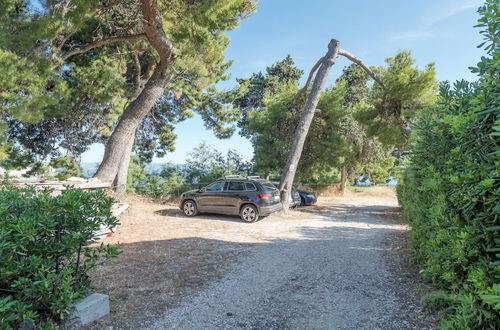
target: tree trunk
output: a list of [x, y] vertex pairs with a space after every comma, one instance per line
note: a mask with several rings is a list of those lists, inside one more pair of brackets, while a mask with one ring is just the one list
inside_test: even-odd
[[114, 181], [117, 175], [122, 162], [124, 160], [130, 159], [130, 154], [135, 138], [136, 131], [141, 123], [164, 92], [165, 88], [171, 68], [163, 73], [162, 65], [158, 65], [153, 75], [137, 98], [127, 107], [106, 144], [104, 157], [95, 175], [98, 178], [102, 181]]
[[301, 155], [306, 137], [314, 115], [320, 96], [325, 84], [330, 70], [334, 63], [339, 51], [339, 42], [333, 38], [329, 43], [327, 53], [321, 62], [313, 84], [311, 93], [304, 108], [298, 125], [296, 129], [293, 144], [285, 167], [280, 185], [281, 202], [285, 213], [288, 209], [289, 197], [296, 171]]
[[115, 188], [115, 192], [120, 195], [125, 193], [127, 189], [127, 184], [128, 172], [130, 161], [132, 149], [135, 140], [130, 140], [128, 145], [124, 150], [123, 156], [119, 166], [117, 174], [114, 180], [113, 185]]
[[141, 122], [151, 110], [157, 101], [162, 95], [169, 80], [176, 58], [176, 50], [164, 32], [160, 15], [157, 8], [157, 4], [156, 0], [142, 0], [142, 12], [144, 20], [144, 30], [147, 40], [157, 52], [160, 58], [159, 62], [155, 68], [153, 74], [137, 97], [128, 106], [120, 118], [117, 125], [106, 144], [104, 157], [94, 177], [96, 177], [103, 181], [113, 182], [117, 185], [117, 189], [123, 192], [126, 188], [126, 181], [130, 159], [130, 155], [135, 139], [136, 132]]
[[341, 183], [340, 187], [341, 195], [344, 195], [346, 186], [347, 176], [347, 170], [345, 164], [341, 169]]
[[310, 126], [320, 97], [320, 94], [326, 82], [328, 74], [338, 55], [344, 56], [364, 69], [373, 80], [385, 91], [385, 85], [372, 70], [359, 59], [348, 52], [339, 48], [339, 41], [332, 39], [329, 44], [327, 54], [316, 63], [310, 73], [305, 87], [299, 93], [303, 90], [307, 92], [306, 90], [315, 70], [318, 69], [309, 97], [302, 113], [301, 118], [294, 134], [294, 139], [287, 162], [283, 171], [282, 179], [279, 186], [282, 206], [285, 213], [288, 209], [288, 202], [297, 167], [300, 159], [304, 144]]

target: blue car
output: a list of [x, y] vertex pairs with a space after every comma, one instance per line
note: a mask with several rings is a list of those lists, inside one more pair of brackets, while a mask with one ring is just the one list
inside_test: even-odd
[[315, 204], [317, 201], [317, 196], [312, 192], [308, 192], [300, 190], [297, 190], [300, 196], [300, 206], [306, 206]]

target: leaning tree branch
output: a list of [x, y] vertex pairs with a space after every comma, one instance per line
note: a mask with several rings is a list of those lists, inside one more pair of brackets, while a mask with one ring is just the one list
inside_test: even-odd
[[378, 83], [383, 90], [385, 90], [385, 87], [383, 83], [379, 77], [365, 64], [358, 58], [354, 56], [347, 51], [343, 49], [339, 49], [338, 54], [343, 56], [347, 58], [358, 65], [365, 70], [368, 75], [376, 82]]
[[140, 33], [142, 34], [131, 35], [119, 36], [101, 40], [95, 42], [87, 45], [83, 47], [72, 50], [61, 56], [62, 60], [65, 60], [72, 56], [85, 53], [95, 48], [101, 47], [105, 45], [117, 42], [133, 41], [144, 40], [146, 39], [146, 33]]
[[302, 153], [305, 141], [319, 101], [321, 92], [325, 85], [330, 69], [334, 64], [338, 54], [340, 41], [333, 39], [329, 42], [327, 54], [316, 63], [311, 72], [315, 72], [315, 67], [319, 67], [317, 73], [314, 79], [312, 87], [301, 115], [300, 120], [295, 130], [293, 142], [288, 157], [286, 165], [283, 171], [282, 179], [279, 188], [284, 212], [288, 209], [288, 202], [297, 167]]
[[310, 72], [307, 80], [304, 86], [298, 93], [306, 92], [309, 85], [315, 73], [318, 69], [320, 65], [321, 65], [324, 58], [325, 57], [321, 57], [312, 68]]

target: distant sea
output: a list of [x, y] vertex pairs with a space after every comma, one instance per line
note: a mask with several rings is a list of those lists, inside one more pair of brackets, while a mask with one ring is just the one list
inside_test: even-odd
[[[93, 176], [97, 170], [100, 163], [96, 162], [83, 162], [79, 165], [82, 167], [83, 171], [83, 175], [85, 178], [89, 178]], [[166, 164], [167, 163], [151, 163], [147, 165], [146, 166], [146, 171], [150, 174], [156, 174], [162, 171], [162, 166]]]

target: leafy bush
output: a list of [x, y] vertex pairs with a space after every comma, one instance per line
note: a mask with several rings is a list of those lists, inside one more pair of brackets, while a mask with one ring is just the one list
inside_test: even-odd
[[112, 228], [118, 224], [117, 219], [111, 215], [111, 207], [114, 201], [105, 195], [105, 191], [87, 192], [73, 188], [66, 190], [59, 196], [51, 196], [51, 190], [36, 191], [33, 187], [19, 188], [0, 185], [0, 329], [8, 329], [17, 328], [23, 321], [31, 321], [43, 328], [51, 328], [64, 319], [68, 308], [74, 301], [84, 296], [88, 291], [91, 284], [88, 273], [102, 256], [108, 258], [118, 255], [118, 248], [102, 244], [96, 247], [86, 246], [96, 238], [95, 234], [103, 225]]
[[424, 276], [441, 290], [439, 300], [446, 302], [449, 318], [443, 322], [442, 327], [450, 329], [500, 329], [500, 298], [499, 286], [500, 272], [500, 239], [499, 206], [500, 194], [499, 169], [500, 151], [498, 140], [500, 133], [500, 88], [498, 84], [500, 62], [498, 18], [499, 9], [496, 1], [489, 1], [480, 10], [481, 15], [480, 24], [485, 29], [482, 33], [488, 41], [487, 49], [491, 57], [484, 57], [473, 71], [479, 74], [480, 80], [473, 84], [463, 81], [457, 82], [453, 88], [445, 82], [441, 87], [438, 106], [421, 112], [413, 132], [414, 142], [411, 152], [411, 159], [403, 174], [403, 180], [398, 189], [398, 195], [406, 218], [412, 227], [411, 236], [416, 253], [416, 259], [424, 268]]

